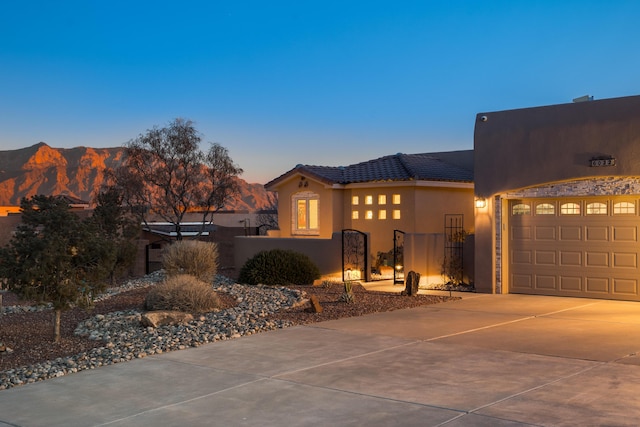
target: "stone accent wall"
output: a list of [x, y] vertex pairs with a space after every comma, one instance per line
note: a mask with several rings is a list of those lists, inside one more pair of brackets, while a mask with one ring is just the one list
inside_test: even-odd
[[581, 196], [631, 195], [640, 194], [640, 177], [607, 177], [603, 178], [577, 180], [559, 183], [550, 184], [509, 192], [504, 195], [508, 198], [543, 198]]
[[502, 197], [498, 194], [495, 198], [494, 203], [496, 225], [495, 248], [495, 276], [496, 278], [495, 293], [498, 294], [502, 293], [502, 245], [501, 241], [502, 229]]

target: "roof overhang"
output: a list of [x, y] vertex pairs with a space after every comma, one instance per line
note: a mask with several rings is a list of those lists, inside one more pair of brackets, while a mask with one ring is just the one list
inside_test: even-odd
[[444, 181], [439, 181], [413, 180], [411, 181], [388, 181], [368, 182], [345, 184], [335, 184], [329, 188], [336, 189], [346, 189], [369, 188], [392, 187], [425, 187], [444, 188], [467, 189], [474, 189], [474, 182]]

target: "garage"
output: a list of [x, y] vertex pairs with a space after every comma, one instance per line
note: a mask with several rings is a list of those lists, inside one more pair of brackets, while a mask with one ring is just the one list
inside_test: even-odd
[[638, 281], [640, 274], [638, 263], [640, 247], [638, 243], [638, 198], [610, 196], [606, 197], [558, 198], [554, 199], [520, 199], [506, 200], [505, 206], [508, 210], [508, 218], [504, 218], [508, 258], [507, 262], [508, 292], [515, 293], [600, 298], [640, 301]]

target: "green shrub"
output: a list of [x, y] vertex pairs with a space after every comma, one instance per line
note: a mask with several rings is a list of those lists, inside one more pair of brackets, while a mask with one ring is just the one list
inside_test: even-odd
[[145, 300], [145, 310], [172, 310], [193, 313], [201, 313], [215, 310], [221, 308], [221, 302], [217, 294], [208, 283], [202, 281], [191, 275], [182, 274], [168, 277], [167, 279], [150, 290]]
[[217, 272], [218, 262], [218, 249], [216, 243], [191, 240], [177, 241], [166, 248], [163, 255], [163, 266], [168, 276], [183, 274], [188, 274], [197, 277], [198, 279], [211, 284]]
[[314, 280], [320, 278], [320, 273], [318, 267], [312, 262], [308, 256], [291, 250], [273, 249], [274, 250], [263, 251], [258, 253], [244, 264], [240, 271], [238, 282], [254, 285], [258, 284], [271, 285], [304, 285], [313, 283]]

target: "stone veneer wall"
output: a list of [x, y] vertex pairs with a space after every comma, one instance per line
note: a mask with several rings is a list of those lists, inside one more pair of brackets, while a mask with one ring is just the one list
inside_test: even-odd
[[568, 197], [636, 195], [640, 195], [640, 177], [601, 177], [597, 178], [583, 179], [537, 186], [518, 190], [495, 196], [496, 240], [495, 244], [496, 264], [496, 293], [501, 293], [502, 289], [502, 199], [532, 198], [545, 198]]
[[502, 198], [500, 195], [497, 195], [494, 202], [496, 223], [496, 235], [495, 246], [496, 262], [495, 266], [496, 272], [496, 284], [495, 293], [500, 294], [502, 293], [502, 242], [501, 238], [502, 224]]

